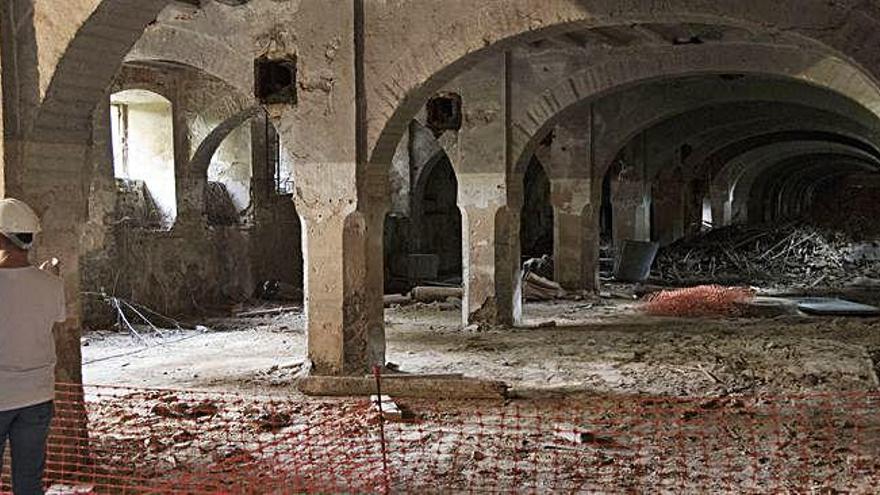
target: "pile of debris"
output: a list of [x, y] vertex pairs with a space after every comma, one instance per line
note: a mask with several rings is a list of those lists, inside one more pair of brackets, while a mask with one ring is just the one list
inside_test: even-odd
[[874, 280], [880, 276], [880, 247], [874, 243], [856, 243], [844, 232], [820, 228], [801, 222], [792, 222], [780, 225], [741, 226], [737, 225], [713, 230], [679, 241], [660, 250], [651, 275], [667, 282], [689, 285], [711, 283], [730, 285], [746, 283], [793, 287], [841, 286], [851, 284], [856, 278]]

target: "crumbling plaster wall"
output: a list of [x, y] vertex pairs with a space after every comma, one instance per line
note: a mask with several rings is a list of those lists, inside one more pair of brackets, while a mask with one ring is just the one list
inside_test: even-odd
[[[219, 304], [244, 300], [252, 296], [256, 284], [268, 276], [295, 285], [302, 283], [298, 268], [271, 270], [277, 264], [294, 265], [298, 262], [299, 235], [292, 200], [274, 195], [273, 184], [261, 183], [261, 190], [268, 193], [259, 212], [250, 210], [253, 167], [266, 154], [253, 151], [253, 126], [248, 122], [229, 135], [219, 149], [212, 164], [217, 174], [238, 188], [238, 204], [247, 212], [237, 225], [209, 225], [203, 212], [189, 212], [169, 230], [157, 229], [136, 219], [124, 216], [130, 209], [121, 203], [124, 199], [112, 177], [112, 156], [107, 151], [106, 108], [96, 113], [96, 134], [103, 135], [104, 153], [97, 155], [91, 192], [91, 227], [83, 238], [84, 288], [87, 292], [105, 292], [139, 302], [166, 314], [176, 315]], [[209, 170], [193, 171], [188, 160], [190, 152], [219, 124], [242, 109], [248, 102], [227, 85], [191, 70], [126, 66], [114, 88], [138, 87], [166, 94], [176, 109], [175, 144], [186, 147], [182, 154], [178, 149], [175, 167], [181, 197], [194, 197], [204, 193], [191, 187], [205, 187]], [[112, 315], [98, 299], [91, 298], [86, 305], [85, 323], [96, 327], [110, 323]], [[284, 238], [268, 234], [270, 229], [284, 232]], [[180, 205], [199, 205], [198, 201], [178, 201]], [[191, 174], [196, 171], [202, 179], [192, 180]]]
[[[745, 2], [674, 0], [663, 2], [633, 0], [624, 7], [617, 1], [591, 0], [505, 0], [430, 2], [414, 0], [392, 2], [366, 1], [365, 104], [368, 114], [359, 123], [368, 125], [366, 144], [374, 163], [387, 165], [402, 133], [423, 99], [475, 58], [462, 58], [519, 34], [540, 35], [542, 29], [580, 23], [593, 25], [618, 24], [672, 18], [685, 22], [708, 22], [712, 19], [755, 26], [779, 26], [825, 43], [877, 74], [875, 51], [870, 48], [876, 32], [876, 11], [869, 8], [852, 14], [856, 2], [828, 2], [824, 0], [782, 0], [778, 2]], [[302, 197], [312, 204], [350, 205], [318, 227], [308, 225], [309, 238], [337, 258], [352, 260], [345, 269], [337, 269], [325, 258], [310, 264], [312, 292], [332, 310], [311, 313], [310, 329], [323, 338], [310, 349], [320, 371], [361, 373], [363, 361], [358, 354], [364, 335], [364, 306], [342, 310], [365, 295], [371, 271], [359, 265], [362, 253], [339, 242], [340, 226], [356, 206], [360, 176], [351, 169], [368, 158], [354, 151], [353, 102], [357, 93], [352, 75], [352, 57], [345, 54], [327, 62], [326, 41], [336, 36], [342, 54], [354, 52], [349, 15], [327, 16], [326, 1], [275, 2], [281, 9], [296, 10], [304, 4], [316, 11], [287, 24], [296, 28], [309, 48], [301, 53], [312, 71], [306, 82], [331, 88], [306, 98], [305, 107], [292, 113], [312, 119], [306, 126], [299, 122], [289, 126], [303, 132], [304, 149], [293, 150], [308, 164], [333, 164], [332, 181], [302, 183]], [[104, 90], [118, 60], [116, 51], [129, 43], [125, 28], [100, 61], [94, 61], [92, 50], [77, 50], [69, 59], [56, 94], [39, 120], [39, 144], [60, 143], [64, 146], [34, 146], [28, 151], [26, 181], [30, 188], [19, 188], [47, 217], [46, 250], [56, 250], [67, 260], [73, 274], [68, 277], [68, 288], [77, 281], [75, 234], [83, 217], [81, 186], [72, 176], [89, 155], [84, 143], [88, 119], [96, 98], [91, 92]], [[102, 5], [130, 7], [129, 31], [139, 31], [154, 18], [155, 7], [168, 3], [155, 0], [105, 0]], [[85, 96], [70, 90], [78, 80], [89, 91]], [[347, 233], [357, 242], [364, 241], [363, 231]], [[87, 43], [94, 42], [96, 29], [87, 29]], [[57, 167], [59, 177], [42, 176]], [[62, 367], [74, 361], [64, 352]], [[336, 101], [321, 101], [331, 92]], [[309, 170], [304, 179], [319, 175]], [[404, 52], [390, 48], [405, 46]], [[453, 63], [453, 70], [442, 70]], [[99, 23], [96, 28], [110, 27]]]
[[[38, 65], [40, 69], [39, 87], [41, 99], [45, 95], [55, 70], [66, 50], [82, 24], [89, 18], [102, 0], [32, 0], [36, 29], [36, 39], [38, 47]], [[6, 0], [18, 2], [21, 0]]]
[[223, 183], [239, 213], [244, 212], [250, 206], [251, 198], [252, 163], [252, 138], [250, 125], [245, 124], [230, 133], [218, 149], [208, 168], [208, 181]]
[[[785, 0], [781, 2], [745, 2], [673, 0], [661, 4], [651, 1], [631, 1], [622, 9], [620, 2], [599, 0], [496, 0], [474, 3], [464, 0], [431, 3], [410, 0], [402, 2], [369, 2], [367, 12], [370, 41], [367, 46], [368, 77], [376, 82], [367, 87], [368, 105], [371, 109], [369, 140], [373, 150], [373, 161], [380, 163], [392, 153], [398, 137], [423, 100], [456, 75], [449, 64], [465, 66], [479, 56], [481, 48], [516, 45], [512, 37], [520, 35], [526, 40], [542, 37], [542, 29], [554, 27], [561, 31], [582, 27], [623, 26], [674, 19], [678, 22], [734, 26], [758, 33], [770, 26], [786, 26], [785, 31], [775, 30], [776, 35], [782, 34], [787, 40], [799, 38], [813, 47], [830, 48], [829, 52], [846, 53], [853, 60], [868, 67], [868, 73], [876, 70], [876, 60], [864, 47], [863, 38], [876, 29], [877, 12], [864, 10], [861, 15], [851, 15], [854, 2], [832, 3], [815, 0]], [[812, 68], [835, 73], [834, 64], [821, 64]], [[389, 50], [392, 46], [407, 46], [405, 54]], [[439, 49], [435, 44], [438, 39], [447, 40]], [[461, 58], [467, 54], [475, 54], [466, 61]], [[549, 108], [555, 104], [550, 100], [544, 103]], [[728, 58], [722, 54], [717, 54], [718, 59]]]
[[[235, 88], [224, 82], [209, 76], [184, 78], [180, 82], [179, 96], [182, 113], [185, 119], [191, 158], [200, 144], [205, 140], [214, 129], [245, 109], [253, 103], [250, 98], [239, 93]], [[252, 177], [253, 159], [251, 126], [246, 123], [241, 125], [226, 137], [212, 158], [207, 170], [196, 170], [197, 164], [192, 164], [190, 172], [197, 175], [200, 180], [204, 176], [207, 180], [224, 184], [238, 212], [244, 212], [250, 205], [250, 185]]]

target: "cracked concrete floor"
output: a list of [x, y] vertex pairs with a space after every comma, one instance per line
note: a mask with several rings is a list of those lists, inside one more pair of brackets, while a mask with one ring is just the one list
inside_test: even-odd
[[[877, 389], [877, 374], [871, 358], [880, 351], [880, 319], [785, 317], [770, 319], [690, 319], [649, 317], [638, 313], [632, 302], [559, 302], [527, 304], [525, 328], [494, 328], [474, 333], [461, 331], [459, 311], [430, 304], [387, 309], [388, 360], [399, 365], [403, 371], [422, 373], [457, 373], [506, 381], [520, 395], [542, 395], [554, 392], [584, 392], [686, 396], [707, 396], [725, 392], [769, 393]], [[272, 317], [211, 319], [204, 323], [213, 330], [205, 332], [188, 331], [168, 337], [166, 344], [148, 347], [127, 335], [97, 332], [84, 336], [84, 379], [86, 383], [155, 387], [273, 391], [292, 390], [305, 356], [304, 315], [290, 313]], [[556, 320], [557, 327], [540, 327], [541, 322]]]

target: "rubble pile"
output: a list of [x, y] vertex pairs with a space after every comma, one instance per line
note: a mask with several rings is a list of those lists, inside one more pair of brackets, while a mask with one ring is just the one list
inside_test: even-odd
[[818, 227], [802, 222], [792, 222], [785, 224], [772, 224], [753, 226], [736, 225], [709, 231], [680, 241], [661, 249], [653, 268], [652, 275], [667, 282], [690, 285], [704, 283], [716, 283], [730, 285], [745, 283], [807, 288], [851, 285], [854, 280], [875, 280], [880, 278], [880, 243], [856, 242], [853, 237], [844, 231]]

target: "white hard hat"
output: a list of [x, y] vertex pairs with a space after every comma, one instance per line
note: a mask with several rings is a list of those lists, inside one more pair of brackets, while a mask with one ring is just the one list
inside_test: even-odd
[[[11, 198], [5, 199], [0, 199], [0, 233], [14, 241], [19, 240], [12, 235], [15, 234], [38, 234], [41, 230], [39, 216], [26, 204], [19, 200]], [[24, 249], [30, 246], [18, 246]]]

